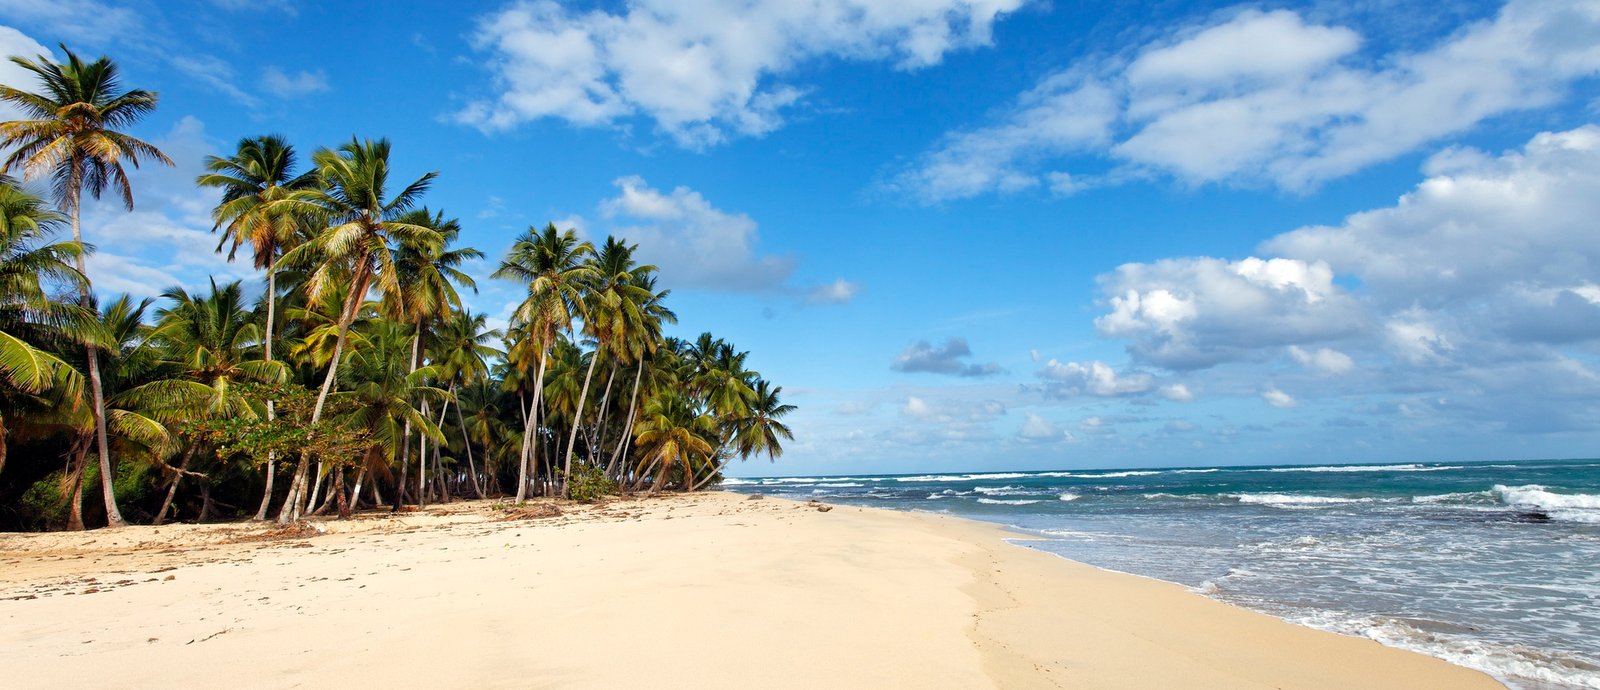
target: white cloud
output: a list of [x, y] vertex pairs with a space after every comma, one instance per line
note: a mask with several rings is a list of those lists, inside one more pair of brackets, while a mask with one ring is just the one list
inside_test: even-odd
[[840, 278], [832, 282], [816, 286], [809, 290], [806, 298], [808, 302], [820, 304], [846, 304], [852, 301], [859, 293], [862, 287], [857, 283]]
[[[13, 28], [0, 25], [0, 58], [18, 56], [33, 59], [42, 54], [48, 55], [52, 52], [30, 37]], [[8, 59], [0, 60], [0, 83], [31, 91], [36, 87], [37, 76], [13, 63]], [[0, 121], [9, 121], [21, 118], [21, 111], [9, 103], [0, 103]]]
[[329, 91], [326, 73], [321, 69], [305, 70], [290, 74], [275, 66], [269, 66], [262, 72], [261, 85], [264, 90], [283, 98], [295, 98], [311, 94]]
[[1176, 402], [1191, 402], [1195, 396], [1193, 392], [1184, 384], [1178, 383], [1164, 386], [1159, 390], [1162, 397], [1168, 400]]
[[759, 136], [782, 126], [786, 112], [803, 99], [805, 89], [782, 80], [809, 62], [824, 58], [893, 62], [899, 69], [915, 69], [939, 63], [951, 51], [989, 44], [993, 22], [1021, 5], [1023, 0], [922, 0], [892, 3], [847, 0], [735, 2], [731, 0], [685, 3], [662, 0], [639, 0], [614, 13], [603, 10], [579, 11], [542, 0], [518, 3], [480, 19], [472, 41], [489, 57], [498, 96], [476, 100], [454, 116], [460, 121], [488, 130], [500, 130], [549, 116], [583, 126], [605, 125], [640, 114], [685, 146], [698, 147], [719, 143], [731, 136]]
[[1268, 404], [1276, 408], [1285, 409], [1296, 407], [1298, 403], [1292, 396], [1274, 387], [1270, 386], [1261, 392], [1261, 396]]
[[1353, 360], [1347, 355], [1339, 351], [1329, 348], [1321, 348], [1314, 350], [1309, 350], [1293, 345], [1287, 348], [1291, 356], [1296, 362], [1308, 369], [1334, 375], [1346, 373], [1354, 369], [1355, 365]]
[[1029, 440], [1041, 440], [1060, 439], [1064, 438], [1063, 432], [1054, 424], [1036, 414], [1028, 413], [1024, 422], [1020, 428], [1017, 435], [1021, 438]]
[[902, 414], [912, 417], [926, 417], [932, 414], [932, 409], [925, 401], [917, 397], [908, 397], [902, 409]]
[[1285, 345], [1323, 340], [1351, 334], [1362, 326], [1365, 318], [1359, 304], [1333, 282], [1333, 272], [1326, 262], [1276, 258], [1265, 260], [1253, 257], [1233, 262], [1203, 257], [1162, 260], [1152, 264], [1126, 264], [1098, 280], [1111, 312], [1094, 320], [1101, 335], [1130, 339], [1129, 352], [1136, 360], [1174, 369], [1196, 369], [1240, 357], [1244, 350], [1266, 344]]
[[619, 223], [614, 233], [640, 245], [639, 258], [660, 268], [664, 284], [673, 288], [745, 291], [771, 291], [783, 286], [794, 270], [794, 261], [786, 257], [762, 255], [758, 252], [759, 234], [756, 222], [745, 214], [726, 212], [715, 207], [698, 192], [683, 186], [664, 192], [651, 187], [639, 176], [628, 176], [614, 181], [621, 194], [601, 203], [602, 215]]
[[1153, 378], [1148, 374], [1140, 372], [1119, 375], [1112, 367], [1098, 360], [1085, 363], [1069, 362], [1063, 363], [1051, 358], [1036, 374], [1039, 378], [1052, 382], [1048, 390], [1053, 397], [1088, 395], [1103, 397], [1113, 397], [1131, 395], [1147, 392], [1154, 387]]
[[1060, 165], [1077, 165], [1067, 154], [1084, 154], [1114, 168], [1108, 182], [1156, 172], [1190, 183], [1269, 184], [1300, 191], [1468, 130], [1494, 116], [1546, 107], [1568, 100], [1571, 85], [1600, 71], [1600, 5], [1584, 0], [1510, 0], [1494, 17], [1465, 26], [1423, 50], [1377, 54], [1359, 51], [1363, 37], [1352, 27], [1315, 25], [1293, 12], [1244, 10], [1220, 23], [1180, 29], [1135, 51], [1133, 57], [1089, 60], [1044, 78], [993, 125], [951, 134], [889, 185], [930, 202], [1049, 185], [1062, 194], [1082, 189], [1086, 178]]

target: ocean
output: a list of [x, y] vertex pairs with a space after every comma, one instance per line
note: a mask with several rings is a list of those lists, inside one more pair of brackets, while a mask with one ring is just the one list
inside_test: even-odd
[[723, 485], [733, 491], [874, 507], [935, 512], [1004, 524], [1035, 539], [1020, 543], [1092, 565], [1183, 584], [1205, 595], [1316, 628], [1365, 637], [1479, 669], [1520, 690], [1600, 689], [1600, 460], [1053, 471], [732, 479]]

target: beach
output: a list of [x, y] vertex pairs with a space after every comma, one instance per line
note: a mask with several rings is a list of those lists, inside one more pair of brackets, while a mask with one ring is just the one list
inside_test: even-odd
[[1430, 657], [1300, 626], [1205, 598], [1177, 585], [1099, 569], [1007, 542], [1020, 536], [991, 525], [942, 516], [731, 495], [708, 493], [564, 508], [554, 517], [490, 502], [454, 503], [417, 512], [314, 522], [288, 532], [251, 524], [125, 528], [117, 531], [0, 535], [0, 663], [10, 688], [85, 686], [132, 688], [224, 685], [234, 688], [284, 688], [357, 684], [389, 687], [560, 688], [672, 687], [1047, 688], [1498, 688], [1490, 677]]

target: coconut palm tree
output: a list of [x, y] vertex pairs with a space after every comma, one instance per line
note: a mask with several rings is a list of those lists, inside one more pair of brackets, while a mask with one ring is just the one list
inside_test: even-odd
[[[396, 451], [405, 445], [404, 429], [415, 426], [424, 437], [443, 443], [442, 431], [418, 407], [418, 401], [431, 400], [449, 401], [450, 393], [427, 384], [441, 374], [433, 365], [413, 369], [409, 356], [410, 333], [404, 325], [381, 321], [376, 323], [369, 337], [370, 346], [352, 352], [350, 359], [352, 387], [333, 396], [347, 411], [336, 420], [340, 426], [363, 431], [369, 436], [368, 451], [365, 456], [366, 469], [384, 472], [397, 455]], [[344, 513], [342, 480], [334, 483]]]
[[[465, 261], [483, 257], [482, 252], [472, 248], [449, 249], [449, 245], [458, 240], [461, 228], [458, 220], [445, 218], [442, 212], [432, 213], [425, 207], [401, 216], [400, 221], [435, 230], [441, 241], [399, 242], [394, 253], [395, 270], [406, 279], [404, 291], [385, 296], [383, 306], [389, 318], [399, 322], [412, 323], [411, 365], [413, 369], [421, 365], [426, 328], [449, 319], [453, 311], [461, 309], [461, 301], [456, 284], [476, 290], [476, 281], [458, 268]], [[426, 472], [421, 469], [426, 461], [426, 436], [419, 447], [418, 503], [422, 506]], [[409, 453], [408, 444], [402, 454], [402, 462]], [[423, 402], [423, 415], [428, 414], [427, 405]], [[408, 428], [403, 435], [409, 440]]]
[[[63, 304], [51, 299], [46, 290], [51, 283], [74, 286], [84, 282], [83, 275], [70, 264], [83, 250], [76, 242], [50, 242], [49, 236], [62, 219], [35, 196], [16, 186], [13, 181], [0, 175], [0, 384], [22, 395], [42, 393], [58, 385], [66, 385], [65, 399], [76, 399], [81, 391], [81, 377], [75, 368], [36, 343], [65, 336], [76, 344], [104, 341], [95, 315], [79, 305]], [[4, 469], [6, 457], [6, 419], [0, 415], [0, 472]]]
[[[596, 342], [596, 350], [590, 361], [578, 399], [573, 423], [569, 435], [564, 463], [563, 478], [570, 476], [572, 459], [576, 452], [576, 441], [595, 366], [603, 356], [627, 352], [629, 343], [627, 336], [645, 320], [644, 307], [654, 295], [639, 283], [657, 269], [653, 266], [636, 264], [632, 256], [638, 245], [628, 245], [614, 237], [609, 237], [602, 249], [593, 255], [589, 263], [594, 275], [586, 282], [584, 330]], [[568, 495], [567, 483], [564, 478], [562, 492], [564, 498]]]
[[[273, 205], [295, 191], [310, 188], [318, 182], [314, 174], [308, 173], [295, 174], [296, 153], [283, 137], [275, 135], [241, 139], [231, 157], [208, 156], [204, 161], [208, 172], [196, 178], [196, 185], [221, 189], [223, 194], [213, 211], [214, 231], [221, 231], [217, 252], [229, 245], [228, 260], [233, 261], [240, 246], [250, 244], [255, 267], [266, 271], [266, 315], [264, 339], [264, 361], [274, 361], [274, 342], [276, 335], [277, 277], [276, 262], [285, 251], [302, 241], [311, 220], [284, 211], [282, 205]], [[269, 458], [265, 468], [266, 486], [255, 520], [265, 520], [273, 491], [275, 458]], [[276, 415], [274, 401], [268, 401], [266, 411], [269, 421]]]
[[[256, 408], [234, 385], [242, 381], [284, 383], [289, 372], [282, 362], [264, 359], [263, 336], [244, 300], [238, 281], [220, 287], [213, 280], [210, 295], [191, 294], [181, 287], [170, 288], [163, 296], [171, 304], [158, 310], [158, 320], [148, 336], [164, 365], [177, 375], [140, 385], [120, 395], [114, 403], [125, 400], [133, 406], [148, 411], [170, 426], [198, 419], [257, 418]], [[155, 516], [160, 525], [197, 448], [192, 442], [176, 468], [170, 468], [166, 498]]]
[[[312, 267], [306, 286], [313, 300], [340, 283], [351, 286], [341, 311], [337, 338], [310, 422], [313, 428], [320, 422], [327, 398], [334, 386], [351, 324], [370, 289], [375, 286], [385, 296], [401, 293], [402, 277], [396, 270], [391, 242], [443, 244], [436, 230], [400, 220], [415, 206], [438, 173], [429, 172], [391, 196], [389, 190], [390, 143], [385, 139], [360, 141], [354, 139], [337, 150], [321, 149], [312, 156], [321, 185], [291, 193], [287, 197], [268, 206], [325, 220], [327, 226], [306, 242], [285, 254], [281, 260], [286, 265]], [[303, 454], [290, 487], [289, 498], [279, 516], [280, 524], [300, 517], [309, 459]]]
[[548, 359], [560, 332], [570, 332], [573, 319], [582, 316], [585, 282], [594, 277], [594, 270], [584, 260], [595, 251], [591, 243], [579, 240], [573, 230], [558, 231], [552, 223], [541, 231], [531, 227], [515, 241], [493, 277], [521, 282], [527, 286], [527, 294], [513, 315], [513, 326], [521, 330], [525, 338], [535, 344], [533, 352], [537, 352], [538, 372], [534, 378], [534, 394], [524, 426], [517, 501], [526, 500], [529, 466], [535, 460], [538, 417]]
[[650, 493], [658, 493], [669, 469], [676, 464], [685, 472], [685, 487], [693, 486], [693, 465], [696, 460], [713, 455], [716, 426], [711, 416], [698, 412], [693, 400], [675, 391], [667, 391], [651, 400], [645, 407], [638, 429], [637, 442], [641, 449], [641, 461], [647, 463], [640, 471], [640, 475], [647, 475], [652, 467], [658, 468]]
[[[487, 328], [485, 315], [464, 311], [457, 314], [441, 329], [439, 342], [435, 346], [432, 358], [444, 381], [448, 382], [448, 391], [453, 397], [459, 386], [466, 386], [485, 380], [489, 373], [488, 360], [502, 354], [487, 343], [501, 338], [501, 332]], [[483, 494], [472, 452], [472, 446], [461, 407], [458, 401], [456, 409], [475, 494], [481, 498]]]
[[[36, 60], [12, 56], [11, 61], [36, 76], [42, 89], [36, 94], [0, 84], [0, 100], [20, 109], [28, 119], [0, 123], [0, 149], [11, 148], [13, 153], [5, 160], [4, 173], [21, 169], [27, 178], [49, 175], [58, 206], [69, 215], [74, 242], [82, 244], [80, 215], [82, 194], [86, 190], [98, 200], [108, 186], [114, 186], [126, 209], [133, 210], [134, 201], [124, 162], [139, 167], [141, 156], [172, 166], [172, 162], [155, 147], [120, 131], [153, 112], [159, 99], [155, 92], [121, 89], [117, 66], [104, 56], [87, 63], [62, 45], [67, 61], [59, 64], [49, 55], [39, 55]], [[105, 401], [98, 358], [91, 354], [87, 359], [102, 487], [109, 527], [126, 524], [116, 506], [106, 426]], [[81, 303], [92, 310], [94, 302], [88, 281], [79, 286]], [[75, 257], [78, 273], [88, 276], [82, 253]]]

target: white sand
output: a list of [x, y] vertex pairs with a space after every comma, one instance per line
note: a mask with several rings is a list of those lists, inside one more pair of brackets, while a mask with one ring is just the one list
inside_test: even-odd
[[1007, 543], [998, 527], [943, 517], [847, 507], [822, 512], [793, 502], [714, 493], [569, 509], [564, 517], [501, 522], [490, 503], [456, 504], [422, 514], [319, 523], [326, 535], [239, 543], [264, 531], [252, 525], [136, 527], [110, 532], [0, 535], [0, 687], [223, 688], [839, 688], [1499, 688], [1488, 676], [1373, 642], [1311, 630], [1206, 599], [1180, 587], [1096, 569]]

